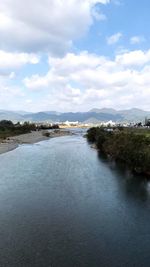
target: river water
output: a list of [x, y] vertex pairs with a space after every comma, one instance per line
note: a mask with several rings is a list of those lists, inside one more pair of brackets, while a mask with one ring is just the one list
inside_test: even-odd
[[23, 145], [15, 150], [0, 156], [0, 267], [86, 267], [122, 267], [126, 266], [131, 267], [150, 267], [150, 184], [145, 180], [138, 177], [131, 176], [128, 172], [103, 159], [98, 157], [97, 151], [91, 148], [84, 137], [79, 134], [66, 137], [55, 138], [32, 145]]

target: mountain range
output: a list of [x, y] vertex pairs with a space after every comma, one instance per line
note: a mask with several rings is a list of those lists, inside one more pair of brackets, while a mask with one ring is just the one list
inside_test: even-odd
[[43, 122], [60, 122], [69, 121], [73, 122], [74, 121], [78, 121], [82, 123], [94, 123], [110, 121], [111, 120], [115, 122], [135, 122], [144, 121], [145, 117], [150, 118], [150, 111], [146, 111], [139, 109], [135, 108], [127, 110], [118, 110], [106, 108], [99, 109], [95, 108], [87, 112], [71, 112], [63, 113], [55, 111], [48, 111], [32, 113], [23, 111], [14, 111], [0, 110], [0, 120], [11, 120], [14, 122], [22, 121]]

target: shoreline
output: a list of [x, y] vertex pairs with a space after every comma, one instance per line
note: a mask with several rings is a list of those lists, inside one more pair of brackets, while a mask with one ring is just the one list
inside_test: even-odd
[[[102, 154], [106, 156], [107, 160], [115, 161], [116, 165], [118, 163], [122, 163], [130, 172], [135, 174], [139, 176], [139, 177], [143, 175], [149, 179], [150, 179], [150, 172], [141, 172], [136, 169], [137, 168], [133, 169], [131, 168], [126, 164], [127, 163], [120, 160], [117, 160], [114, 158], [108, 153], [102, 152]], [[99, 153], [101, 152], [100, 149], [98, 149], [97, 145], [94, 143], [89, 146], [93, 149], [94, 149]]]
[[[42, 130], [40, 131], [34, 131], [30, 133], [18, 135], [18, 136], [9, 137], [6, 139], [1, 141], [0, 144], [0, 155], [11, 151], [16, 149], [19, 145], [26, 144], [32, 144], [47, 140], [48, 140], [51, 138], [59, 137], [64, 136], [70, 135], [73, 134], [69, 131], [59, 130], [55, 130], [51, 132], [50, 132], [46, 131], [48, 130]], [[45, 133], [49, 132], [48, 133], [49, 133], [49, 136], [46, 136]]]
[[90, 129], [89, 129], [86, 136], [91, 148], [95, 149], [99, 152], [97, 153], [101, 153], [104, 155], [109, 159], [115, 161], [116, 163], [119, 162], [123, 163], [131, 172], [135, 173], [140, 176], [145, 176], [149, 178], [150, 178], [150, 170], [149, 166], [150, 162], [149, 159], [149, 154], [150, 150], [148, 148], [149, 144], [150, 146], [150, 141], [149, 137], [145, 134], [140, 134], [135, 131], [136, 132], [132, 133], [128, 129], [128, 132], [122, 132], [118, 130], [117, 132], [110, 133], [106, 130], [102, 128], [98, 127], [94, 127]]

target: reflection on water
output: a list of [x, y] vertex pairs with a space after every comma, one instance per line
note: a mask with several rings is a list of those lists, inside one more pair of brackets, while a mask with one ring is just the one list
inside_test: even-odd
[[97, 151], [91, 148], [91, 147], [77, 130], [77, 135], [52, 139], [33, 145], [28, 145], [22, 146], [12, 152], [4, 154], [0, 156], [0, 249], [0, 266], [8, 267], [27, 266], [45, 267], [49, 266], [58, 267], [78, 267], [82, 266], [93, 267], [120, 267], [124, 266], [149, 267], [150, 261], [149, 246], [150, 248], [150, 183], [143, 178], [137, 177], [133, 175], [126, 170], [121, 165], [117, 166], [112, 162], [108, 162], [105, 158], [99, 157]]
[[143, 175], [133, 174], [123, 163], [119, 163], [108, 159], [107, 156], [101, 153], [98, 153], [98, 156], [101, 162], [105, 163], [111, 170], [115, 175], [119, 184], [120, 184], [122, 192], [123, 190], [126, 195], [127, 193], [127, 198], [129, 197], [137, 199], [139, 201], [145, 201], [149, 199], [150, 197], [150, 182], [147, 178], [147, 177]]
[[129, 197], [136, 199], [139, 201], [139, 200], [146, 201], [149, 199], [150, 195], [149, 186], [149, 182], [148, 184], [147, 180], [142, 181], [141, 176], [140, 178], [138, 177], [132, 177], [131, 179], [127, 179], [125, 185], [125, 189], [128, 196]]

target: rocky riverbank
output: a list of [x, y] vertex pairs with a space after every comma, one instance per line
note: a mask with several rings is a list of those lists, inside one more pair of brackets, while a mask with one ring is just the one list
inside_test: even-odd
[[50, 138], [59, 137], [73, 134], [71, 132], [66, 130], [67, 131], [61, 130], [55, 130], [50, 132], [46, 131], [34, 131], [30, 133], [18, 135], [19, 136], [8, 137], [7, 139], [3, 140], [0, 141], [0, 154], [8, 152], [17, 148], [19, 145], [24, 144], [32, 144], [37, 143], [41, 141], [47, 140]]

